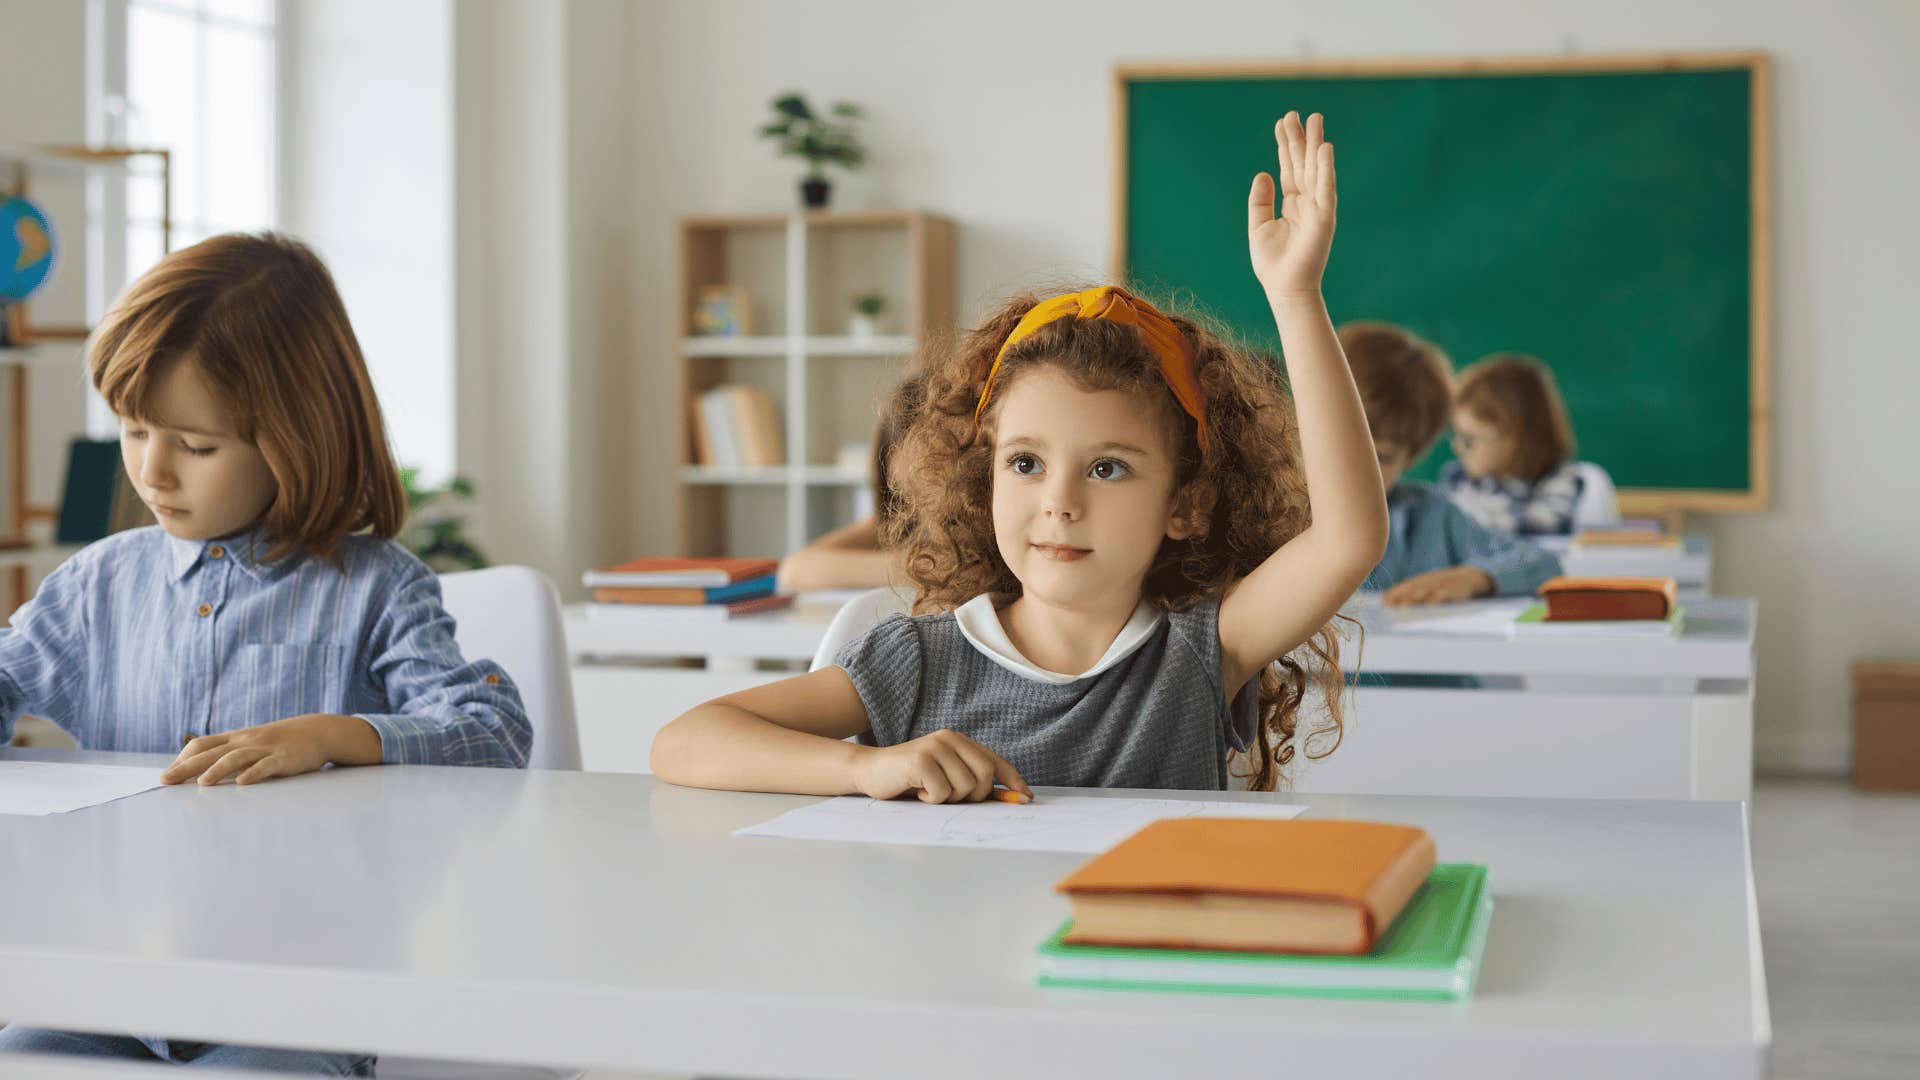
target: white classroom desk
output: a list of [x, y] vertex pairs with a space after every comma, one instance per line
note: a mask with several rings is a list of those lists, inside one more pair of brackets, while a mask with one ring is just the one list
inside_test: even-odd
[[[919, 1077], [976, 1080], [983, 1075], [1142, 1077], [1287, 1075], [1441, 1080], [1761, 1077], [1771, 1035], [1744, 808], [1741, 803], [1302, 797], [1312, 815], [1415, 823], [1433, 832], [1442, 859], [1488, 864], [1496, 906], [1476, 995], [1461, 1005], [1044, 989], [1034, 984], [1035, 948], [1067, 915], [1052, 887], [1082, 855], [740, 838], [728, 834], [808, 802], [804, 797], [685, 790], [639, 775], [390, 766], [332, 771], [244, 788], [172, 787], [60, 816], [0, 816], [0, 1016], [39, 1026], [415, 1056], [737, 1077]], [[167, 758], [14, 750], [4, 757], [164, 764]]]
[[1533, 536], [1525, 538], [1553, 552], [1561, 558], [1564, 571], [1569, 576], [1625, 577], [1673, 577], [1683, 601], [1710, 596], [1712, 591], [1712, 552], [1710, 539], [1703, 535], [1685, 535], [1679, 551], [1624, 548], [1597, 548], [1575, 551], [1570, 536]]
[[[1300, 791], [1421, 795], [1745, 799], [1751, 791], [1756, 607], [1748, 599], [1688, 599], [1684, 631], [1677, 639], [1519, 639], [1497, 634], [1437, 634], [1403, 626], [1364, 597], [1349, 607], [1367, 628], [1363, 646], [1351, 639], [1342, 654], [1343, 666], [1373, 674], [1473, 675], [1482, 684], [1473, 690], [1362, 686], [1353, 693], [1344, 740], [1333, 755], [1295, 766], [1293, 784]], [[698, 621], [637, 611], [632, 619], [591, 619], [583, 607], [568, 608], [566, 620], [584, 761], [592, 769], [646, 772], [648, 751], [658, 729], [687, 708], [724, 693], [788, 676], [792, 671], [754, 670], [755, 662], [783, 662], [805, 668], [836, 608], [831, 600], [804, 600], [791, 610], [733, 620]], [[1515, 604], [1506, 600], [1448, 606], [1455, 615]], [[664, 657], [696, 657], [707, 666], [659, 667]]]
[[[1436, 633], [1421, 627], [1420, 612], [1397, 615], [1367, 596], [1348, 607], [1366, 633], [1346, 636], [1342, 665], [1375, 676], [1466, 675], [1479, 682], [1473, 689], [1361, 684], [1351, 694], [1344, 737], [1335, 753], [1297, 766], [1293, 784], [1301, 792], [1742, 800], [1751, 796], [1756, 609], [1753, 599], [1688, 599], [1682, 632], [1673, 638], [1511, 637], [1496, 633]], [[1515, 612], [1526, 602], [1509, 600], [1447, 605], [1448, 619]]]

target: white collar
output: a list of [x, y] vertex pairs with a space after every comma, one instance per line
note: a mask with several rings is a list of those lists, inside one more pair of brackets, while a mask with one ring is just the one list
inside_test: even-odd
[[982, 594], [953, 610], [953, 615], [964, 637], [983, 655], [1008, 671], [1037, 682], [1063, 684], [1095, 676], [1124, 660], [1139, 648], [1155, 632], [1164, 614], [1143, 598], [1100, 660], [1090, 669], [1076, 676], [1046, 670], [1035, 665], [1014, 646], [999, 619], [990, 594]]

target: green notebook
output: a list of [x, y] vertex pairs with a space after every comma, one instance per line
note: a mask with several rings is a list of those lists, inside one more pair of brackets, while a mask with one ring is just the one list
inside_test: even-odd
[[1439, 864], [1368, 956], [1337, 956], [1075, 945], [1063, 943], [1070, 921], [1039, 947], [1039, 984], [1046, 986], [1269, 995], [1416, 1000], [1461, 1000], [1472, 994], [1492, 912], [1486, 867], [1474, 864]]
[[1516, 635], [1534, 636], [1539, 635], [1609, 637], [1677, 637], [1684, 624], [1685, 607], [1676, 604], [1665, 619], [1607, 620], [1574, 620], [1550, 621], [1546, 619], [1547, 605], [1539, 601], [1514, 618], [1513, 628]]

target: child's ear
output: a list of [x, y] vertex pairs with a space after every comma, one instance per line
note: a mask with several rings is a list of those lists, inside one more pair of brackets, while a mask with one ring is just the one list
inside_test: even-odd
[[1205, 535], [1208, 515], [1212, 502], [1210, 489], [1197, 481], [1183, 486], [1173, 494], [1166, 527], [1166, 536], [1176, 541], [1182, 541]]

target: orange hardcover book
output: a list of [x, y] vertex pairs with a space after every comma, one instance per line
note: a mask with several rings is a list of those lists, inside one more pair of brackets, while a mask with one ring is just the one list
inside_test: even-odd
[[1642, 578], [1608, 577], [1579, 578], [1562, 576], [1553, 578], [1541, 586], [1540, 592], [1546, 601], [1545, 621], [1663, 620], [1671, 615], [1677, 602], [1677, 588], [1674, 578]]
[[1155, 822], [1085, 864], [1055, 887], [1070, 898], [1074, 922], [1066, 943], [1192, 949], [1359, 955], [1367, 953], [1425, 881], [1437, 861], [1434, 842], [1425, 830], [1409, 826], [1352, 820], [1200, 818], [1177, 818]]
[[661, 588], [599, 587], [592, 590], [593, 602], [676, 606], [704, 604], [708, 602], [707, 597], [708, 590], [700, 588]]
[[1680, 538], [1656, 531], [1627, 529], [1589, 529], [1577, 533], [1572, 540], [1573, 546], [1584, 549], [1599, 548], [1618, 548], [1679, 550], [1684, 546]]

